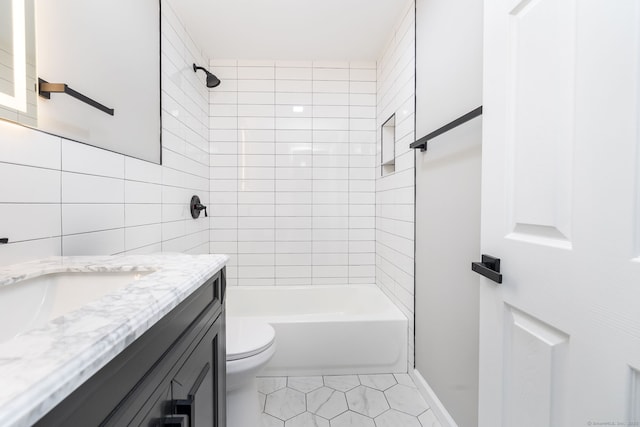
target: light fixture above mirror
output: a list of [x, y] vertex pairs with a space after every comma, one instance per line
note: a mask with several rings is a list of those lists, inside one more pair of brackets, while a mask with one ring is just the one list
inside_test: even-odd
[[35, 74], [34, 11], [33, 0], [1, 0], [0, 5], [0, 118], [18, 122], [30, 126], [35, 126], [37, 122], [36, 117]]

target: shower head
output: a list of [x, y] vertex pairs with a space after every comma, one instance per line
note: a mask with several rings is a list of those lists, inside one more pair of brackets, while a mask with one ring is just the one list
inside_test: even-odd
[[197, 72], [197, 70], [202, 70], [206, 73], [207, 77], [206, 80], [206, 84], [208, 88], [212, 88], [216, 87], [221, 83], [219, 79], [213, 74], [204, 68], [199, 66], [197, 66], [194, 62], [193, 67], [194, 72]]

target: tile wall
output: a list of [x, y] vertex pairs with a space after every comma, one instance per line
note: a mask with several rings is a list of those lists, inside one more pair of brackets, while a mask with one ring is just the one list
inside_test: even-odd
[[[410, 1], [387, 46], [377, 66], [377, 129], [393, 114], [396, 114], [396, 149], [395, 172], [382, 176], [379, 167], [376, 176], [376, 282], [404, 313], [409, 320], [409, 368], [413, 369], [414, 343], [414, 216], [415, 159], [413, 150], [408, 147], [415, 139], [415, 124], [414, 120], [415, 100], [415, 1]], [[380, 147], [380, 134], [378, 133], [377, 142]], [[376, 164], [380, 164], [379, 150]]]
[[[210, 65], [223, 84], [211, 91], [204, 86], [204, 76], [194, 74], [189, 65], [207, 62], [167, 3], [162, 10], [163, 166], [156, 165], [0, 121], [0, 237], [9, 237], [12, 243], [0, 246], [0, 265], [53, 255], [139, 253], [165, 251], [229, 253], [229, 284], [270, 285], [377, 283], [410, 319], [409, 366], [413, 366], [413, 289], [414, 157], [408, 146], [414, 139], [414, 1], [410, 2], [378, 63], [212, 60]], [[379, 127], [392, 113], [396, 114], [396, 172], [382, 177], [379, 167]], [[191, 220], [187, 206], [192, 194], [198, 194], [209, 207], [210, 219]]]
[[211, 206], [211, 252], [222, 252], [232, 255], [227, 276], [230, 285], [319, 285], [375, 282], [375, 219], [376, 63], [211, 60], [210, 66], [223, 83], [210, 94]]
[[12, 243], [0, 246], [0, 265], [53, 255], [144, 253], [159, 251], [176, 251], [194, 253], [209, 253], [209, 224], [206, 219], [192, 220], [187, 206], [193, 194], [199, 194], [206, 205], [209, 195], [208, 92], [203, 76], [194, 74], [190, 64], [207, 62], [169, 6], [164, 4], [162, 10], [162, 84], [163, 166], [157, 165], [46, 134], [6, 122], [0, 122], [0, 237], [8, 237]]

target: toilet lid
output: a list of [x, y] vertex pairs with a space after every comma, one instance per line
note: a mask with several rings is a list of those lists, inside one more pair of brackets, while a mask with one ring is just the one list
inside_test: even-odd
[[258, 354], [271, 346], [275, 339], [275, 331], [272, 326], [267, 323], [248, 318], [234, 317], [227, 317], [226, 322], [226, 360], [236, 360], [249, 357]]

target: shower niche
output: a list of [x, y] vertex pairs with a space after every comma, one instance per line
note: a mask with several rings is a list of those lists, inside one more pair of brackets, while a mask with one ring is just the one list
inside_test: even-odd
[[396, 123], [395, 114], [394, 114], [381, 125], [381, 145], [380, 149], [381, 155], [381, 176], [383, 176], [395, 172], [395, 145], [396, 139], [395, 135]]

